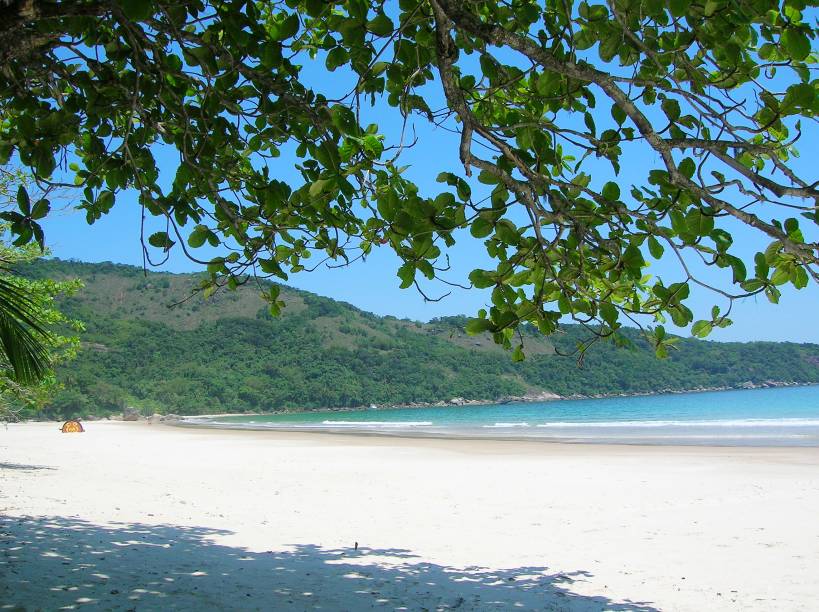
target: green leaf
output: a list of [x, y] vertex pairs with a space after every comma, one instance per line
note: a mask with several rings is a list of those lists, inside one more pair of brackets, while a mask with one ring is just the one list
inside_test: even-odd
[[19, 209], [25, 217], [31, 215], [31, 205], [29, 196], [26, 189], [23, 185], [19, 185], [17, 193], [17, 204]]
[[495, 225], [495, 233], [497, 238], [506, 244], [518, 244], [520, 237], [514, 223], [506, 219], [502, 219]]
[[312, 183], [309, 188], [309, 195], [314, 198], [320, 195], [331, 182], [330, 180], [324, 179], [320, 179]]
[[733, 279], [734, 283], [739, 283], [745, 280], [747, 276], [747, 271], [743, 261], [736, 257], [729, 256], [730, 263], [733, 273]]
[[691, 329], [692, 335], [698, 338], [705, 338], [712, 332], [713, 326], [711, 322], [705, 320], [701, 320], [694, 323]]
[[167, 233], [168, 232], [157, 232], [148, 237], [148, 243], [152, 246], [162, 249], [166, 251], [170, 249], [175, 243], [175, 242], [171, 240]]
[[405, 289], [413, 285], [414, 281], [416, 268], [414, 264], [410, 262], [406, 262], [398, 269], [397, 275], [401, 281], [400, 288]]
[[711, 17], [716, 13], [717, 9], [721, 7], [723, 3], [719, 1], [713, 0], [707, 0], [704, 7], [703, 12], [706, 17]]
[[496, 284], [491, 275], [484, 270], [476, 269], [471, 272], [468, 276], [471, 283], [478, 289], [491, 287]]
[[612, 182], [607, 182], [604, 186], [602, 191], [602, 195], [606, 200], [611, 201], [617, 201], [620, 196], [620, 188], [616, 183]]
[[106, 213], [110, 211], [115, 201], [115, 196], [113, 192], [109, 190], [101, 191], [95, 203], [95, 204], [102, 213]]
[[390, 34], [395, 30], [394, 25], [390, 18], [384, 14], [379, 14], [372, 20], [367, 23], [367, 29], [377, 35], [383, 37]]
[[769, 266], [765, 257], [763, 253], [756, 253], [754, 258], [755, 264], [755, 274], [757, 278], [762, 280], [767, 279], [769, 271]]
[[209, 228], [204, 225], [196, 225], [188, 238], [188, 244], [194, 248], [198, 248], [202, 246], [207, 239], [210, 232]]
[[611, 115], [618, 125], [622, 125], [625, 121], [627, 117], [626, 113], [618, 104], [613, 104], [611, 108]]
[[494, 225], [482, 217], [477, 217], [470, 227], [470, 232], [473, 237], [478, 238], [482, 238], [487, 236], [492, 233]]
[[40, 248], [41, 252], [45, 250], [44, 232], [41, 227], [38, 223], [32, 221], [30, 224], [31, 231], [36, 242]]
[[692, 178], [696, 170], [696, 166], [694, 161], [689, 157], [687, 157], [682, 160], [678, 166], [678, 168], [681, 174], [688, 178]]
[[774, 285], [780, 285], [784, 284], [790, 280], [790, 270], [787, 266], [783, 266], [776, 269], [770, 279], [770, 282]]
[[693, 209], [689, 213], [686, 219], [687, 226], [689, 232], [697, 236], [708, 236], [714, 230], [714, 220], [713, 216], [704, 214], [703, 212], [697, 209]]
[[766, 296], [771, 303], [778, 304], [781, 296], [781, 292], [777, 288], [773, 286], [766, 286], [765, 291]]
[[132, 20], [139, 21], [147, 19], [152, 13], [153, 7], [153, 3], [147, 0], [119, 0], [120, 6], [127, 17]]
[[661, 102], [661, 107], [671, 123], [676, 122], [680, 118], [681, 112], [680, 106], [678, 101], [671, 98], [667, 98]]
[[714, 229], [710, 235], [711, 238], [714, 242], [717, 249], [720, 253], [725, 253], [732, 244], [733, 240], [732, 236], [722, 229]]
[[488, 331], [492, 327], [492, 323], [490, 320], [483, 318], [473, 318], [468, 321], [465, 327], [466, 334], [475, 335]]
[[390, 66], [389, 62], [384, 61], [380, 61], [373, 64], [370, 69], [370, 76], [374, 77], [378, 76], [386, 70]]
[[35, 204], [31, 212], [31, 218], [36, 220], [44, 218], [48, 214], [50, 210], [50, 204], [49, 200], [45, 199], [39, 199]]
[[586, 112], [584, 115], [584, 120], [585, 124], [592, 136], [596, 135], [596, 128], [594, 120], [590, 112]]
[[803, 266], [796, 266], [793, 273], [791, 275], [791, 281], [794, 286], [798, 289], [802, 289], [808, 286], [809, 279], [808, 275]]
[[781, 108], [782, 112], [788, 114], [797, 109], [810, 109], [813, 105], [816, 98], [816, 91], [812, 84], [804, 83], [798, 83], [788, 87], [785, 95], [782, 101]]
[[338, 46], [331, 50], [328, 54], [325, 61], [325, 65], [328, 70], [333, 71], [338, 67], [343, 65], [349, 61], [349, 55], [344, 47]]
[[780, 43], [785, 49], [789, 56], [793, 59], [799, 61], [805, 60], [810, 53], [811, 49], [810, 41], [806, 35], [798, 29], [792, 27], [785, 30], [780, 39]]
[[280, 25], [279, 32], [280, 40], [282, 40], [293, 37], [298, 31], [300, 25], [298, 15], [294, 13], [289, 15]]
[[599, 306], [600, 315], [603, 319], [610, 327], [614, 327], [617, 321], [618, 317], [618, 313], [616, 308], [612, 304], [603, 302]]
[[654, 236], [649, 236], [648, 241], [648, 246], [650, 254], [656, 259], [660, 259], [663, 255], [664, 251], [664, 247], [660, 243]]
[[608, 62], [612, 60], [616, 56], [620, 49], [622, 42], [622, 38], [620, 34], [614, 31], [610, 35], [600, 40], [598, 51], [600, 57], [603, 61]]
[[685, 15], [687, 11], [689, 4], [689, 0], [669, 0], [669, 8], [671, 12], [674, 17], [681, 17]]

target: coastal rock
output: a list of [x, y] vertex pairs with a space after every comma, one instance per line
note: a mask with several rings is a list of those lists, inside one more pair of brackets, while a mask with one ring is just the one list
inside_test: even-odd
[[542, 392], [529, 393], [522, 396], [505, 396], [499, 399], [497, 403], [526, 402], [538, 402], [558, 400], [563, 399], [560, 395], [547, 391], [540, 391]]
[[532, 402], [547, 401], [558, 400], [562, 399], [560, 395], [547, 391], [542, 391], [542, 392], [526, 394], [524, 397], [525, 401], [534, 401]]
[[136, 421], [140, 420], [140, 415], [139, 411], [135, 408], [131, 407], [127, 407], [123, 410], [122, 417], [122, 421]]
[[466, 401], [463, 397], [455, 397], [451, 399], [447, 402], [451, 405], [463, 405], [467, 402]]
[[163, 416], [157, 413], [154, 413], [154, 414], [147, 418], [147, 421], [152, 424], [161, 422], [165, 419]]

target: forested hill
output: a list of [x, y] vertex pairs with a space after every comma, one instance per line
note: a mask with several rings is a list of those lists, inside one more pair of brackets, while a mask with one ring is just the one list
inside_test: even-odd
[[819, 345], [784, 343], [721, 343], [682, 339], [670, 358], [660, 361], [635, 331], [631, 349], [600, 342], [587, 353], [582, 369], [575, 358], [555, 356], [553, 345], [568, 350], [581, 336], [581, 329], [571, 326], [549, 340], [526, 334], [527, 360], [517, 364], [488, 338], [466, 336], [462, 329], [466, 319], [456, 317], [422, 323], [372, 315], [347, 304], [284, 287], [281, 295], [287, 305], [281, 318], [270, 318], [256, 288], [248, 285], [235, 292], [221, 292], [206, 301], [198, 294], [186, 300], [197, 285], [197, 276], [144, 272], [140, 268], [107, 263], [95, 264], [48, 260], [25, 269], [26, 275], [51, 278], [80, 277], [86, 285], [80, 293], [63, 301], [62, 309], [86, 323], [80, 356], [58, 372], [65, 387], [46, 411], [51, 416], [78, 416], [115, 412], [130, 404], [147, 412], [206, 413], [432, 402], [459, 397], [470, 399], [498, 399], [548, 391], [567, 396], [743, 386], [749, 384], [819, 382]]

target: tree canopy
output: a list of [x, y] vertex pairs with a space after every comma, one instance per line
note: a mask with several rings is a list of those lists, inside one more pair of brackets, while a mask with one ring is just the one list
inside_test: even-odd
[[[0, 420], [13, 419], [24, 408], [40, 408], [53, 398], [60, 386], [55, 375], [54, 367], [75, 356], [80, 341], [74, 334], [82, 329], [81, 323], [68, 317], [56, 307], [55, 298], [72, 294], [82, 285], [77, 279], [57, 281], [45, 278], [34, 279], [19, 275], [19, 266], [25, 267], [47, 254], [36, 244], [17, 246], [7, 244], [9, 229], [8, 223], [0, 222]], [[0, 212], [9, 210], [20, 196], [15, 194], [28, 183], [26, 175], [6, 169], [0, 176]]]
[[[815, 171], [807, 177], [793, 162], [803, 129], [816, 129], [817, 94], [814, 2], [802, 0], [617, 0], [572, 3], [565, 0], [369, 0], [203, 1], [92, 0], [75, 1], [3, 0], [0, 4], [0, 163], [17, 162], [29, 169], [42, 189], [75, 186], [90, 224], [112, 209], [124, 190], [136, 189], [145, 215], [165, 219], [166, 229], [143, 236], [146, 256], [154, 259], [175, 248], [209, 268], [206, 292], [259, 275], [283, 278], [329, 260], [343, 265], [383, 245], [394, 250], [404, 262], [397, 271], [403, 287], [418, 286], [417, 278], [446, 278], [447, 248], [467, 234], [484, 241], [495, 268], [474, 270], [468, 278], [474, 287], [491, 288], [492, 307], [466, 325], [471, 332], [492, 331], [497, 342], [511, 347], [516, 326], [527, 321], [548, 335], [566, 315], [607, 335], [628, 320], [669, 319], [700, 337], [725, 324], [734, 298], [762, 293], [775, 302], [784, 283], [800, 288], [819, 279], [819, 193]], [[461, 171], [441, 173], [439, 193], [423, 193], [406, 175], [400, 155], [413, 142], [408, 129], [397, 136], [366, 118], [372, 106], [389, 109], [397, 126], [424, 120], [459, 133]], [[22, 191], [17, 211], [3, 213], [21, 243], [46, 240], [39, 222], [50, 212], [48, 197], [34, 201]], [[688, 305], [692, 284], [710, 287], [729, 304], [697, 320]], [[632, 151], [651, 152], [640, 182], [626, 185], [616, 177]], [[681, 279], [669, 283], [646, 273], [650, 259], [678, 258]], [[741, 225], [758, 235], [756, 254], [738, 251], [731, 232]], [[351, 77], [350, 91], [338, 93], [314, 74], [333, 70]], [[696, 275], [702, 265], [726, 269], [723, 283], [712, 286]], [[653, 333], [658, 354], [665, 354], [665, 332], [660, 324]], [[206, 245], [223, 249], [217, 258], [197, 256]], [[170, 150], [178, 161], [171, 169], [157, 157]], [[268, 296], [274, 311], [280, 306], [275, 285]], [[611, 166], [612, 180], [599, 170], [601, 160]], [[286, 165], [298, 179], [280, 180]]]

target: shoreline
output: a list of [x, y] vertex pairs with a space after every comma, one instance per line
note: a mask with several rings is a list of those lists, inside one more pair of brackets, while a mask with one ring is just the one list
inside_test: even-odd
[[[748, 382], [735, 386], [701, 387], [689, 389], [666, 389], [657, 391], [635, 392], [619, 392], [588, 394], [574, 394], [563, 396], [549, 392], [522, 396], [503, 397], [496, 400], [484, 400], [466, 399], [462, 402], [454, 403], [441, 400], [434, 402], [417, 402], [405, 404], [398, 404], [375, 408], [379, 410], [442, 407], [472, 406], [479, 405], [504, 405], [514, 403], [533, 403], [551, 401], [573, 401], [615, 398], [644, 397], [663, 395], [672, 395], [772, 388], [819, 386], [819, 382], [811, 382], [805, 383], [781, 381], [767, 381], [759, 384]], [[313, 409], [317, 411], [348, 411], [367, 410], [367, 407], [359, 408], [339, 408]], [[288, 413], [293, 414], [294, 412], [281, 411], [278, 413]]]
[[[716, 392], [706, 400], [693, 397], [659, 401], [647, 399], [641, 402], [611, 402], [596, 409], [592, 404], [563, 408], [558, 405], [543, 405], [530, 408], [521, 403], [516, 406], [499, 404], [484, 406], [469, 414], [460, 413], [457, 407], [433, 407], [422, 413], [410, 410], [390, 415], [383, 411], [365, 411], [345, 418], [339, 413], [324, 411], [263, 415], [194, 416], [161, 422], [182, 427], [244, 431], [295, 432], [400, 439], [439, 439], [462, 440], [527, 441], [541, 444], [655, 446], [744, 447], [819, 447], [819, 398], [811, 391], [797, 391], [815, 386], [795, 387], [793, 392], [774, 391], [744, 394], [738, 389], [729, 399], [721, 400]], [[794, 401], [794, 396], [808, 402], [802, 410], [781, 412], [773, 407]], [[725, 410], [692, 410], [694, 406], [720, 406], [725, 403]], [[617, 416], [624, 408], [632, 411], [622, 418]], [[683, 410], [672, 408], [682, 402]]]
[[441, 400], [434, 402], [416, 402], [404, 404], [376, 405], [352, 407], [329, 407], [293, 410], [284, 409], [261, 412], [256, 411], [236, 413], [192, 414], [178, 416], [184, 419], [248, 416], [270, 416], [308, 414], [323, 412], [333, 413], [338, 412], [382, 411], [444, 407], [499, 406], [518, 403], [561, 402], [616, 398], [644, 397], [730, 391], [794, 387], [808, 387], [819, 386], [819, 382], [800, 382], [768, 381], [763, 384], [728, 386], [682, 390], [668, 390], [645, 392], [599, 394], [562, 396], [545, 392], [549, 397], [544, 399], [540, 396], [524, 396], [494, 400], [486, 400], [464, 399], [462, 403], [453, 403]]
[[198, 422], [187, 420], [162, 422], [163, 425], [194, 430], [206, 430], [229, 432], [312, 435], [320, 435], [357, 438], [377, 438], [387, 440], [430, 440], [464, 442], [493, 442], [527, 443], [539, 445], [573, 446], [661, 448], [679, 449], [684, 448], [717, 449], [819, 449], [819, 443], [809, 444], [765, 443], [738, 443], [711, 441], [706, 443], [699, 441], [684, 442], [684, 437], [659, 442], [625, 437], [621, 439], [608, 438], [543, 436], [505, 435], [496, 434], [442, 433], [425, 431], [387, 430], [372, 430], [345, 428], [335, 428], [282, 427], [245, 424], [234, 425], [222, 423]]
[[[183, 419], [202, 419], [226, 417], [296, 415], [303, 414], [372, 411], [384, 411], [444, 407], [451, 408], [481, 406], [500, 406], [518, 403], [524, 404], [542, 402], [565, 402], [617, 398], [645, 397], [731, 391], [794, 387], [810, 387], [819, 386], [819, 382], [798, 382], [768, 381], [763, 384], [698, 388], [683, 390], [667, 390], [646, 392], [618, 393], [561, 396], [546, 392], [536, 396], [518, 396], [493, 400], [465, 399], [461, 402], [453, 403], [441, 400], [434, 402], [419, 402], [378, 406], [338, 407], [328, 407], [292, 410], [282, 409], [266, 411], [232, 412], [197, 414], [156, 413], [146, 416], [133, 407], [125, 408], [139, 412], [137, 421], [159, 421]], [[120, 422], [127, 421], [120, 412], [100, 417], [94, 415], [72, 417], [81, 421], [92, 422]], [[29, 417], [18, 421], [8, 421], [37, 423], [57, 421]]]

